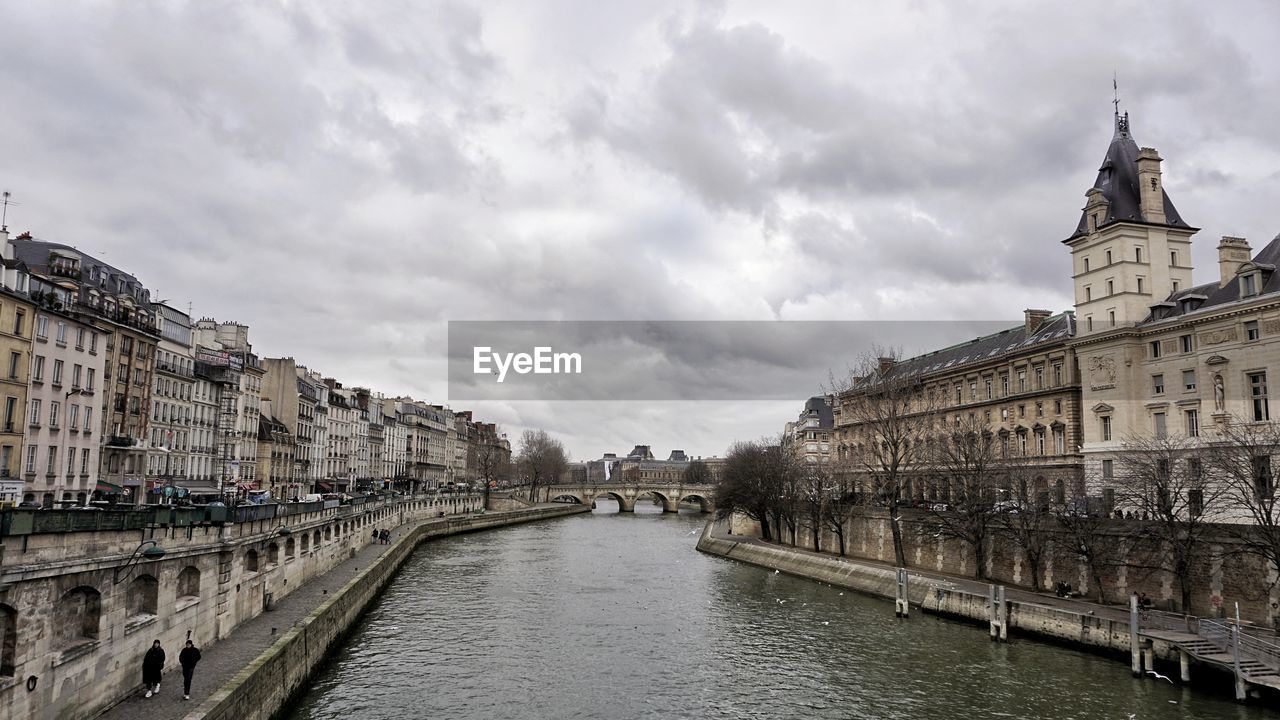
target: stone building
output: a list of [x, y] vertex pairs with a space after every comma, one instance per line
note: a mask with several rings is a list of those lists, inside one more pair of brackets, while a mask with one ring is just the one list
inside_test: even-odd
[[261, 489], [269, 492], [274, 499], [284, 501], [300, 499], [302, 493], [297, 474], [296, 453], [297, 444], [289, 426], [274, 417], [272, 401], [263, 397], [260, 406], [257, 451], [257, 476]]
[[815, 396], [807, 400], [796, 421], [787, 423], [784, 429], [783, 440], [804, 462], [814, 464], [830, 462], [834, 420], [833, 409], [834, 399], [830, 396]]
[[212, 436], [214, 441], [213, 473], [221, 494], [239, 494], [260, 488], [256, 470], [258, 457], [257, 440], [264, 371], [248, 340], [248, 326], [232, 322], [220, 323], [206, 317], [195, 324], [193, 339], [196, 375], [210, 383], [216, 396], [217, 410]]
[[152, 377], [156, 347], [160, 340], [149, 292], [134, 276], [67, 245], [38, 240], [25, 233], [12, 240], [14, 258], [25, 266], [33, 281], [42, 280], [51, 289], [41, 294], [66, 310], [87, 317], [103, 331], [104, 347], [92, 347], [91, 353], [105, 352], [102, 396], [95, 399], [99, 408], [102, 446], [99, 481], [117, 497], [133, 504], [142, 502], [147, 464]]
[[[1026, 310], [1023, 324], [951, 347], [896, 362], [886, 359], [879, 373], [906, 373], [920, 385], [922, 396], [935, 398], [931, 406], [923, 406], [916, 421], [944, 435], [947, 428], [970, 424], [985, 427], [999, 437], [999, 453], [1035, 468], [1032, 491], [1037, 497], [1049, 492], [1058, 504], [1084, 491], [1080, 451], [1081, 424], [1079, 377], [1075, 355], [1069, 344], [1075, 333], [1075, 320], [1071, 312], [1054, 315], [1042, 310]], [[865, 478], [868, 468], [857, 460], [866, 444], [873, 441], [873, 431], [850, 410], [864, 386], [856, 385], [836, 398], [833, 414], [836, 460], [845, 468]], [[938, 476], [936, 464], [924, 460], [907, 470], [912, 480], [905, 484], [907, 501], [948, 501], [947, 480]]]
[[262, 398], [271, 402], [272, 415], [290, 430], [294, 443], [294, 468], [291, 474], [291, 486], [285, 493], [287, 498], [315, 492], [312, 476], [316, 395], [313, 387], [299, 377], [297, 362], [292, 358], [266, 358], [261, 361], [264, 372], [262, 388]]
[[[36, 501], [35, 492], [26, 490], [22, 470], [25, 425], [23, 415], [27, 406], [29, 369], [31, 364], [32, 326], [36, 308], [25, 294], [0, 287], [0, 361], [4, 370], [0, 375], [0, 403], [4, 404], [0, 412], [0, 507], [10, 506], [24, 500]], [[7, 233], [0, 233], [0, 242], [7, 241]]]
[[[147, 500], [153, 501], [162, 497], [164, 487], [170, 486], [191, 489], [198, 484], [190, 478], [193, 431], [195, 363], [192, 346], [193, 333], [189, 315], [162, 303], [153, 304], [161, 338], [158, 344], [152, 390], [150, 444], [154, 451], [149, 454], [147, 472]], [[206, 491], [205, 483], [198, 483]]]

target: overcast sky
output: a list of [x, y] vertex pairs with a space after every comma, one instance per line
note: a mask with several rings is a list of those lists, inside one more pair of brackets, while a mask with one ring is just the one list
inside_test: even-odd
[[[444, 351], [447, 320], [1018, 319], [1026, 307], [1070, 308], [1069, 254], [1060, 241], [1072, 232], [1111, 135], [1113, 71], [1137, 142], [1162, 152], [1166, 188], [1184, 219], [1201, 229], [1194, 252], [1200, 282], [1217, 277], [1215, 244], [1221, 234], [1245, 235], [1257, 249], [1280, 231], [1280, 50], [1280, 3], [1159, 2], [985, 3], [980, 11], [950, 3], [405, 2], [3, 3], [0, 10], [0, 185], [14, 193], [9, 230], [75, 246], [135, 274], [157, 296], [201, 315], [247, 323], [260, 355], [289, 355], [345, 382], [447, 403]], [[539, 425], [564, 438], [576, 459], [645, 444], [720, 455], [731, 441], [778, 432], [824, 378], [798, 378], [795, 403], [475, 403], [477, 414], [512, 431]]]

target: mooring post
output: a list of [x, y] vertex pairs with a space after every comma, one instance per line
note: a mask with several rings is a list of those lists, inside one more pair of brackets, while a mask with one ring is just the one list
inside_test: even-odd
[[1237, 701], [1243, 701], [1247, 700], [1247, 684], [1243, 676], [1241, 669], [1239, 634], [1239, 624], [1233, 626], [1231, 635], [1232, 641], [1233, 666], [1235, 678], [1235, 696]]
[[1006, 590], [1005, 586], [999, 586], [998, 598], [998, 602], [1000, 629], [1000, 641], [1007, 641], [1008, 615], [1008, 605], [1006, 601]]
[[1183, 683], [1189, 683], [1191, 679], [1190, 676], [1190, 656], [1188, 652], [1180, 648], [1179, 651], [1180, 673], [1180, 678]]
[[1144, 639], [1140, 643], [1143, 658], [1144, 672], [1154, 671], [1154, 645], [1152, 640], [1148, 639]]
[[904, 568], [897, 568], [897, 585], [895, 605], [895, 617], [907, 618], [909, 614], [908, 585], [908, 571]]
[[1130, 630], [1131, 652], [1131, 672], [1134, 677], [1140, 677], [1142, 673], [1141, 659], [1139, 641], [1139, 622], [1138, 597], [1136, 593], [1130, 596]]
[[989, 586], [990, 634], [992, 641], [1002, 641], [1007, 640], [1007, 613], [1005, 599], [1005, 587], [992, 584]]

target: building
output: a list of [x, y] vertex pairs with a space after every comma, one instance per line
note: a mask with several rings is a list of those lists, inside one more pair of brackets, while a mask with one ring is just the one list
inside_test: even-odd
[[[25, 430], [24, 411], [27, 406], [29, 370], [32, 352], [32, 323], [37, 309], [25, 294], [0, 288], [0, 362], [4, 363], [4, 371], [0, 376], [0, 401], [3, 405], [0, 429], [0, 507], [10, 506], [22, 501], [37, 501], [35, 488], [27, 489], [22, 470]], [[7, 233], [0, 232], [0, 242], [7, 242]]]
[[154, 450], [148, 455], [147, 478], [147, 499], [157, 501], [163, 497], [168, 487], [202, 490], [207, 493], [212, 491], [206, 481], [198, 483], [191, 478], [193, 435], [195, 368], [192, 325], [188, 314], [162, 303], [154, 303], [153, 307], [160, 335], [153, 377], [150, 425], [150, 447]]
[[[142, 502], [149, 449], [148, 439], [152, 378], [156, 348], [160, 339], [149, 291], [134, 276], [67, 245], [38, 240], [25, 233], [12, 240], [14, 258], [25, 266], [32, 280], [32, 299], [86, 318], [99, 328], [105, 345], [91, 348], [91, 353], [105, 353], [102, 397], [94, 397], [101, 414], [99, 439], [102, 443], [99, 482], [109, 494], [127, 502]], [[44, 289], [35, 288], [36, 281], [44, 282]]]
[[787, 423], [782, 438], [806, 463], [829, 463], [831, 456], [831, 439], [834, 427], [833, 405], [835, 400], [830, 396], [815, 396], [808, 400], [796, 421]]
[[289, 429], [293, 440], [293, 459], [294, 467], [290, 475], [289, 487], [282, 492], [285, 497], [291, 498], [316, 492], [312, 477], [316, 403], [316, 393], [314, 387], [300, 378], [296, 361], [292, 358], [266, 358], [261, 361], [264, 372], [262, 387], [262, 399], [270, 402], [272, 417]]
[[296, 500], [301, 497], [301, 487], [297, 480], [296, 448], [297, 444], [288, 426], [274, 417], [271, 399], [263, 398], [260, 405], [257, 450], [257, 477], [260, 489], [269, 492], [274, 499], [282, 501]]
[[221, 323], [205, 317], [196, 323], [193, 338], [196, 376], [209, 382], [216, 397], [217, 408], [213, 437], [214, 442], [213, 475], [221, 495], [241, 494], [250, 491], [262, 489], [257, 473], [259, 421], [264, 371], [248, 340], [248, 326], [232, 322]]

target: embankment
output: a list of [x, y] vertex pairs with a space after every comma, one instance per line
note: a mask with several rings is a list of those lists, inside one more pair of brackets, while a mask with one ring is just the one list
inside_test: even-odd
[[588, 512], [585, 506], [566, 505], [425, 521], [401, 533], [400, 539], [374, 562], [288, 631], [275, 643], [198, 707], [185, 716], [185, 720], [266, 720], [276, 714], [293, 694], [301, 690], [330, 651], [355, 624], [368, 606], [378, 595], [420, 543], [430, 539]]

